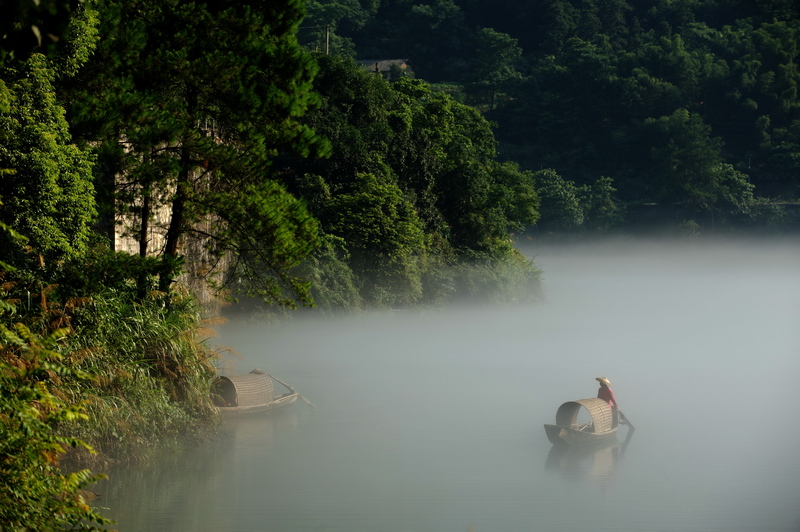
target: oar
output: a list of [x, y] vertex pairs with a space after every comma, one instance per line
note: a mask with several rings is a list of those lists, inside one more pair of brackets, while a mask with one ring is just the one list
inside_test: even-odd
[[636, 430], [632, 428], [631, 429], [627, 431], [627, 435], [624, 442], [622, 444], [620, 448], [620, 453], [619, 458], [621, 459], [623, 456], [632, 438], [633, 434]]
[[620, 415], [625, 423], [632, 429], [630, 430], [635, 430], [635, 427], [629, 420], [622, 410], [617, 407], [617, 410]]
[[268, 375], [273, 379], [289, 389], [291, 393], [295, 393], [306, 403], [313, 408], [316, 408], [314, 404], [309, 400], [302, 395], [298, 393], [295, 389], [286, 383], [275, 377], [271, 375]]

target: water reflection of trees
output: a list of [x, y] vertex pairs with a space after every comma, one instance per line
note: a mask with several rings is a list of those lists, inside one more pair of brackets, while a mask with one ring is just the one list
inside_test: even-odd
[[117, 521], [120, 530], [144, 530], [143, 523], [152, 522], [154, 514], [162, 525], [158, 530], [188, 530], [205, 528], [210, 518], [222, 530], [230, 529], [223, 506], [227, 503], [227, 493], [243, 488], [238, 486], [223, 485], [231, 479], [223, 470], [240, 470], [254, 467], [249, 452], [271, 446], [279, 433], [297, 430], [297, 414], [293, 412], [278, 412], [227, 418], [214, 440], [203, 445], [158, 456], [146, 464], [121, 466], [108, 472], [109, 479], [92, 488], [101, 493], [96, 506], [107, 509], [100, 513]]
[[619, 463], [622, 459], [634, 432], [629, 430], [626, 437], [621, 443], [616, 439], [609, 440], [592, 445], [576, 446], [553, 446], [547, 457], [546, 466], [548, 470], [559, 472], [568, 478], [584, 482], [606, 486], [610, 485]]

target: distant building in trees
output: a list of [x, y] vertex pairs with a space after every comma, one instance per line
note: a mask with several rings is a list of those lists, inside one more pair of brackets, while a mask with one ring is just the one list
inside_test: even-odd
[[393, 81], [402, 77], [415, 77], [412, 67], [408, 59], [385, 59], [381, 60], [373, 59], [359, 61], [366, 69], [374, 73], [379, 74], [384, 78]]

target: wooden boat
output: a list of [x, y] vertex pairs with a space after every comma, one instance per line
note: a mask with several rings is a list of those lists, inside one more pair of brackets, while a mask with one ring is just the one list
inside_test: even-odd
[[[617, 411], [611, 408], [605, 400], [594, 398], [564, 402], [558, 409], [556, 415], [556, 424], [544, 424], [548, 439], [555, 445], [580, 446], [600, 443], [608, 440], [615, 439], [619, 424], [619, 417]], [[578, 424], [578, 417], [582, 410], [586, 410], [591, 418], [589, 422]]]
[[[246, 375], [217, 377], [212, 384], [212, 400], [222, 414], [238, 414], [273, 411], [281, 409], [294, 403], [300, 395], [290, 386], [258, 369], [255, 369]], [[287, 388], [288, 392], [278, 396], [274, 395], [273, 379]]]

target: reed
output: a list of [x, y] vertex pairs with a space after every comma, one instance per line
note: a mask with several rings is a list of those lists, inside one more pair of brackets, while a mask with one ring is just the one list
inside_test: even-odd
[[[209, 400], [210, 383], [215, 373], [213, 364], [216, 354], [206, 346], [200, 309], [187, 293], [151, 293], [142, 301], [132, 293], [110, 290], [94, 297], [92, 302], [75, 310], [72, 321], [74, 332], [70, 337], [71, 360], [77, 368], [92, 376], [90, 383], [75, 380], [64, 384], [73, 401], [83, 403], [90, 420], [85, 423], [62, 424], [58, 430], [88, 442], [108, 461], [142, 461], [157, 449], [181, 447], [188, 440], [202, 438], [217, 421], [217, 415]], [[79, 456], [74, 458], [82, 462], [91, 457]]]

